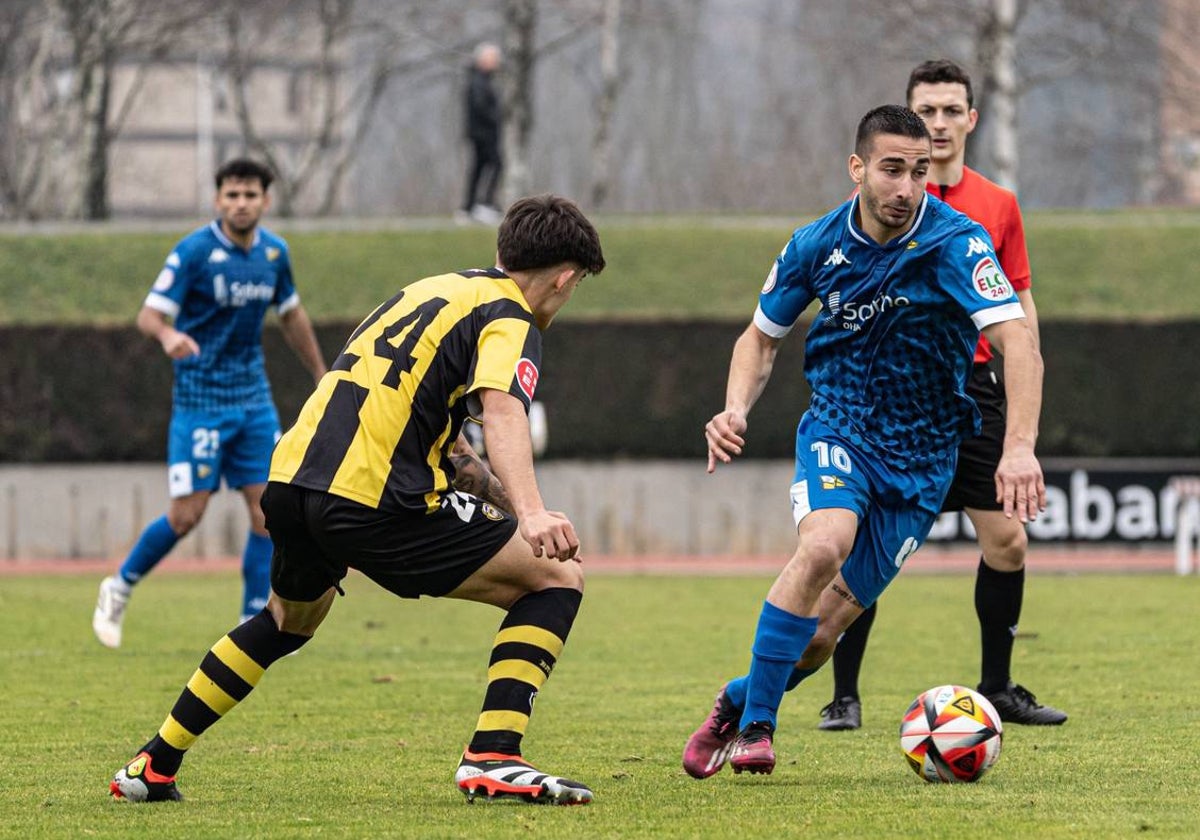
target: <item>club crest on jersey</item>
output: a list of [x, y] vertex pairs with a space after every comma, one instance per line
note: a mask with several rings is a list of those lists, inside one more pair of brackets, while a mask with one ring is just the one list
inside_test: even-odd
[[493, 521], [500, 521], [505, 517], [499, 510], [489, 503], [485, 502], [482, 502], [480, 508], [485, 517]]
[[267, 247], [265, 250], [266, 257], [269, 262], [273, 262], [279, 257], [281, 252], [279, 248], [271, 247]]
[[989, 245], [982, 237], [973, 236], [968, 239], [968, 249], [966, 255], [967, 258], [980, 254], [988, 254], [992, 252], [992, 248]]
[[989, 301], [997, 301], [1007, 299], [1013, 295], [1013, 290], [1006, 276], [992, 257], [984, 257], [977, 262], [972, 272], [972, 278], [975, 290], [980, 297]]
[[539, 376], [538, 370], [536, 366], [530, 359], [523, 357], [518, 362], [516, 366], [516, 381], [522, 392], [532, 401], [535, 392]]

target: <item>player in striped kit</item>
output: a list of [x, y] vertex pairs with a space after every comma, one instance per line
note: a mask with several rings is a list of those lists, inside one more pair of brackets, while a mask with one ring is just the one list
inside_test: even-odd
[[[535, 803], [585, 804], [593, 798], [587, 785], [538, 771], [523, 758], [520, 748], [536, 697], [560, 656], [582, 599], [583, 577], [575, 528], [564, 514], [546, 509], [535, 479], [527, 411], [536, 390], [544, 330], [587, 274], [598, 274], [606, 266], [596, 230], [572, 202], [556, 196], [538, 196], [513, 203], [498, 230], [498, 267], [429, 277], [407, 286], [364, 319], [276, 448], [263, 506], [274, 546], [271, 598], [267, 608], [223, 637], [205, 657], [158, 732], [111, 781], [111, 795], [139, 802], [179, 799], [174, 777], [186, 752], [203, 732], [248, 695], [271, 664], [309, 641], [331, 608], [349, 567], [401, 597], [448, 597], [488, 603], [505, 611], [488, 663], [488, 684], [475, 732], [454, 773], [457, 787], [467, 796]], [[484, 467], [460, 431], [468, 416], [481, 420], [492, 472]]]

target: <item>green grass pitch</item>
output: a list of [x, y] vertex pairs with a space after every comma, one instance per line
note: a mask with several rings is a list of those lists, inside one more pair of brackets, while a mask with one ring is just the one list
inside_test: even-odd
[[822, 671], [785, 699], [776, 745], [780, 763], [772, 777], [735, 777], [728, 770], [704, 782], [687, 778], [678, 765], [683, 742], [706, 712], [721, 681], [743, 671], [766, 578], [595, 576], [561, 663], [539, 698], [524, 751], [540, 767], [593, 784], [598, 799], [586, 808], [468, 805], [451, 783], [459, 752], [470, 734], [482, 694], [487, 653], [500, 613], [481, 605], [432, 600], [400, 601], [354, 575], [315, 642], [271, 669], [255, 692], [198, 742], [179, 775], [183, 804], [132, 805], [107, 799], [107, 779], [157, 727], [202, 656], [234, 619], [240, 584], [235, 575], [166, 573], [147, 580], [131, 603], [123, 649], [108, 652], [94, 641], [88, 624], [97, 582], [93, 577], [0, 577], [0, 837], [236, 838], [349, 837], [536, 838], [789, 837], [1193, 837], [1200, 833], [1200, 578], [1031, 575], [1015, 660], [1015, 677], [1072, 716], [1060, 729], [1008, 728], [999, 764], [976, 785], [930, 785], [915, 777], [900, 754], [897, 733], [902, 712], [918, 692], [939, 683], [977, 681], [978, 646], [970, 576], [902, 576], [885, 595], [864, 669], [864, 729], [847, 733], [819, 732], [817, 710], [829, 699], [830, 675]]

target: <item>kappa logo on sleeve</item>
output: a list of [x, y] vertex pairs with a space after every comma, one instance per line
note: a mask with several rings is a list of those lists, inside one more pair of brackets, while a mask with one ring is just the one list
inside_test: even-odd
[[516, 366], [516, 376], [517, 382], [523, 393], [532, 401], [539, 377], [539, 371], [535, 364], [529, 359], [523, 357], [518, 362]]
[[1015, 294], [1007, 278], [995, 260], [991, 257], [985, 257], [976, 263], [972, 273], [972, 279], [976, 293], [982, 298], [989, 301], [997, 301], [1006, 299]]
[[971, 236], [968, 241], [968, 249], [966, 255], [967, 258], [980, 254], [987, 254], [992, 252], [992, 249], [989, 245], [982, 237], [976, 236]]

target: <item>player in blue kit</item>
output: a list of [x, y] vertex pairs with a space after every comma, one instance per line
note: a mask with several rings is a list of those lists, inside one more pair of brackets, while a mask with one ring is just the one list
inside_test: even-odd
[[215, 174], [217, 219], [182, 239], [168, 256], [137, 317], [138, 330], [157, 341], [174, 365], [173, 407], [168, 440], [168, 512], [147, 526], [116, 574], [102, 580], [93, 618], [93, 630], [102, 644], [116, 649], [121, 644], [123, 616], [133, 588], [202, 518], [209, 499], [222, 482], [242, 492], [250, 515], [250, 530], [243, 556], [244, 591], [241, 612], [243, 619], [262, 610], [270, 593], [271, 543], [260, 506], [273, 446], [282, 431], [266, 375], [261, 344], [262, 323], [269, 308], [277, 309], [285, 339], [316, 382], [326, 370], [311, 322], [294, 287], [287, 243], [258, 224], [269, 203], [270, 170], [253, 160], [237, 159], [224, 164]]
[[779, 345], [812, 301], [821, 303], [806, 338], [805, 373], [812, 390], [811, 404], [798, 425], [791, 503], [798, 534], [798, 548], [769, 591], [757, 624], [749, 673], [722, 686], [710, 715], [688, 740], [683, 757], [684, 770], [697, 779], [712, 776], [728, 761], [736, 772], [769, 773], [775, 768], [773, 739], [781, 697], [829, 659], [840, 633], [878, 597], [928, 535], [953, 476], [958, 443], [978, 429], [978, 410], [964, 392], [980, 330], [1004, 356], [1008, 430], [995, 482], [1005, 514], [1027, 522], [1045, 505], [1045, 485], [1035, 451], [1043, 365], [1015, 293], [996, 260], [988, 234], [981, 226], [924, 192], [931, 156], [931, 137], [921, 118], [905, 107], [886, 105], [868, 112], [860, 122], [848, 170], [859, 192], [833, 212], [796, 232], [777, 259], [762, 291], [753, 322], [736, 342], [730, 367], [725, 408], [705, 426], [709, 472], [742, 452], [749, 411], [767, 384]]

